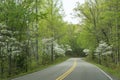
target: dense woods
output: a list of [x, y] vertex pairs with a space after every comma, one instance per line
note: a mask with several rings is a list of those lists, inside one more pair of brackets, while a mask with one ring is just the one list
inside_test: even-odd
[[77, 6], [74, 10], [75, 14], [76, 17], [80, 19], [80, 20], [79, 24], [72, 24], [68, 23], [63, 20], [64, 14], [63, 6], [61, 0], [0, 0], [0, 80], [4, 79], [3, 80], [22, 73], [28, 72], [43, 65], [45, 65], [53, 63], [57, 58], [62, 57], [68, 56], [81, 57], [87, 56], [90, 59], [102, 65], [112, 68], [119, 66], [120, 62], [120, 0], [85, 0], [85, 3], [81, 4], [76, 2]]
[[78, 3], [76, 8], [73, 10], [76, 12], [76, 16], [80, 18], [81, 20], [81, 29], [80, 35], [78, 41], [79, 39], [79, 44], [82, 48], [86, 48], [87, 49], [83, 51], [88, 53], [89, 60], [90, 59], [91, 59], [95, 61], [100, 64], [104, 65], [108, 67], [115, 68], [117, 66], [119, 66], [120, 60], [120, 1], [118, 0], [86, 0], [84, 4], [82, 4]]
[[21, 73], [28, 72], [40, 66], [52, 63], [56, 58], [60, 57], [64, 57], [65, 55], [66, 50], [71, 50], [71, 48], [69, 45], [70, 41], [69, 40], [71, 39], [69, 35], [70, 35], [71, 31], [70, 33], [69, 27], [73, 28], [69, 25], [67, 23], [63, 21], [64, 11], [63, 13], [62, 5], [61, 1], [57, 0], [0, 0], [0, 80], [3, 79], [8, 78], [12, 76], [17, 75]]

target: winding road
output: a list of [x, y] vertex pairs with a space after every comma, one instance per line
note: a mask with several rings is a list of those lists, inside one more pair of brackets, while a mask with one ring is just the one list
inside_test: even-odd
[[36, 72], [20, 77], [13, 79], [11, 80], [113, 80], [109, 75], [105, 73], [105, 72], [94, 65], [87, 62], [86, 62], [80, 58], [71, 58], [67, 60], [62, 63], [58, 64], [59, 65], [52, 66], [43, 70]]

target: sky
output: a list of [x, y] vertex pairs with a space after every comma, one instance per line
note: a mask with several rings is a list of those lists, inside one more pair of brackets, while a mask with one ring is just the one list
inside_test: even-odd
[[63, 7], [65, 14], [64, 21], [66, 21], [70, 23], [76, 24], [79, 23], [79, 20], [72, 15], [73, 14], [74, 14], [73, 8], [74, 9], [76, 5], [76, 2], [80, 2], [81, 4], [84, 3], [84, 0], [62, 0], [63, 6]]

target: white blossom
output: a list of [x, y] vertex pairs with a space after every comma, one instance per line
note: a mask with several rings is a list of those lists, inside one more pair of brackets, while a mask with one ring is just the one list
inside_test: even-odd
[[67, 44], [66, 46], [65, 44], [66, 50], [67, 51], [72, 51], [71, 46]]
[[44, 38], [43, 40], [42, 38], [42, 43], [45, 44], [51, 42], [53, 42], [51, 41], [55, 38]]
[[6, 45], [5, 44], [4, 42], [0, 42], [0, 45], [1, 47]]
[[8, 30], [4, 29], [6, 30], [1, 30], [2, 35], [3, 34], [7, 34], [8, 32]]
[[112, 45], [109, 46], [106, 42], [102, 41], [100, 41], [99, 46], [96, 48], [94, 56], [95, 55], [99, 55], [97, 54], [103, 55], [107, 55], [112, 54]]
[[89, 49], [85, 49], [82, 51], [86, 54], [84, 55], [88, 55], [90, 51]]
[[4, 37], [0, 35], [0, 40], [4, 39], [2, 38]]
[[55, 53], [55, 55], [64, 55], [65, 53], [64, 47], [63, 49], [62, 47], [64, 46], [60, 46], [57, 42], [58, 41], [54, 41], [54, 38], [46, 38], [42, 39], [42, 44], [44, 45], [43, 52], [48, 53], [46, 54], [51, 54], [51, 49], [53, 45], [53, 49]]
[[55, 48], [54, 46], [54, 49], [55, 53], [60, 54], [64, 54], [65, 52], [63, 49], [56, 46]]

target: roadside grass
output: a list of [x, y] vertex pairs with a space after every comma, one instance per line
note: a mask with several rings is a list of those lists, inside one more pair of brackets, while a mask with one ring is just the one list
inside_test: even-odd
[[113, 68], [107, 67], [103, 65], [101, 65], [99, 64], [94, 61], [90, 60], [86, 58], [84, 58], [82, 59], [97, 66], [109, 74], [114, 78], [120, 80], [120, 66], [116, 66]]
[[120, 80], [120, 68], [119, 67], [113, 68], [106, 67], [102, 65], [96, 64], [95, 65], [102, 69], [106, 72], [113, 76], [114, 77], [119, 79]]
[[47, 68], [58, 64], [61, 63], [66, 60], [70, 58], [68, 57], [60, 57], [56, 59], [56, 60], [49, 64], [44, 65], [40, 65], [40, 66], [33, 69], [34, 70], [30, 70], [27, 72], [23, 73], [13, 76], [8, 79], [2, 79], [5, 80], [10, 80], [17, 77], [23, 76], [27, 74], [28, 74], [42, 70]]

